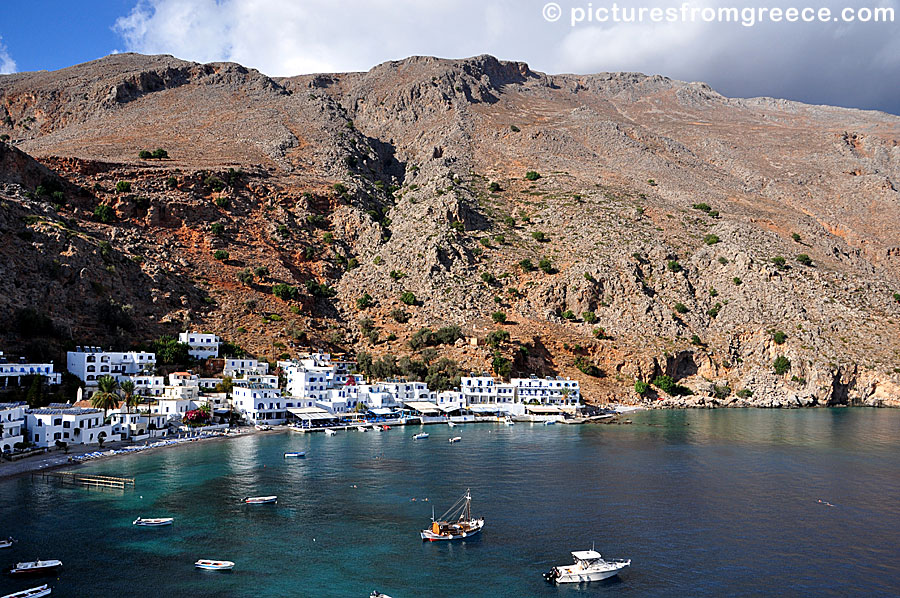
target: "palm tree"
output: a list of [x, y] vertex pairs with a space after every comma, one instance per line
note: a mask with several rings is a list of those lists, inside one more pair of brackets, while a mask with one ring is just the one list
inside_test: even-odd
[[131, 412], [131, 408], [137, 405], [139, 401], [135, 394], [135, 384], [132, 380], [127, 380], [118, 385], [123, 394], [125, 403], [129, 413]]
[[93, 408], [104, 410], [104, 420], [105, 422], [108, 410], [117, 406], [119, 402], [119, 397], [116, 391], [118, 387], [118, 383], [112, 376], [106, 375], [98, 379], [98, 391], [93, 394], [90, 400]]

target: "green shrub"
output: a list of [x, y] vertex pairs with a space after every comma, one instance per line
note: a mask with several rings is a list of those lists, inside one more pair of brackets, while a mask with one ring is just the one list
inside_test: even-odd
[[131, 183], [127, 181], [118, 181], [116, 184], [116, 193], [127, 193], [131, 191]]
[[681, 385], [676, 384], [670, 376], [664, 375], [656, 378], [652, 381], [653, 385], [667, 394], [671, 396], [684, 396], [693, 394], [691, 390]]
[[722, 265], [727, 265], [729, 262], [727, 258], [723, 257], [719, 257], [717, 261]]
[[806, 254], [798, 254], [795, 259], [799, 264], [806, 266], [811, 266], [813, 262], [810, 257]]
[[327, 298], [337, 296], [337, 291], [325, 283], [320, 283], [314, 280], [308, 280], [306, 283], [307, 290], [312, 296]]
[[707, 234], [704, 238], [704, 243], [707, 245], [714, 245], [720, 242], [720, 238], [714, 234]]
[[717, 219], [719, 216], [719, 212], [716, 210], [712, 210], [707, 214], [712, 218]]
[[525, 176], [525, 179], [531, 181], [535, 181], [542, 177], [541, 176], [538, 172], [534, 171], [528, 171]]
[[491, 182], [489, 186], [489, 191], [492, 193], [496, 193], [502, 191], [502, 189], [499, 184], [499, 183], [495, 182]]
[[691, 338], [691, 344], [697, 346], [701, 346], [703, 345], [702, 341], [698, 335], [694, 334]]
[[582, 318], [585, 323], [592, 324], [597, 321], [597, 317], [594, 311], [586, 311], [582, 313]]
[[734, 277], [732, 280], [733, 284], [737, 286], [739, 286], [743, 283], [742, 279], [738, 277]]
[[174, 176], [169, 176], [166, 180], [166, 185], [168, 188], [173, 189], [177, 186], [178, 182], [176, 177]]
[[753, 396], [753, 394], [752, 390], [744, 388], [737, 392], [737, 396], [743, 399], [747, 399]]
[[679, 314], [685, 314], [689, 312], [689, 310], [683, 303], [679, 302], [674, 305], [674, 310]]
[[501, 344], [509, 341], [510, 335], [508, 331], [504, 330], [495, 330], [487, 334], [485, 338], [486, 344], [494, 349], [498, 349]]
[[667, 269], [671, 272], [676, 273], [682, 271], [683, 268], [677, 260], [669, 260], [667, 263]]
[[409, 313], [402, 309], [397, 308], [391, 311], [391, 315], [393, 319], [399, 323], [406, 323], [410, 320], [411, 316]]
[[653, 179], [648, 179], [648, 185], [652, 186], [653, 187], [657, 186], [657, 182]]
[[708, 316], [712, 318], [716, 318], [718, 315], [721, 309], [722, 305], [721, 303], [716, 303], [716, 305], [712, 307], [706, 312]]
[[237, 280], [243, 284], [248, 285], [253, 284], [254, 276], [250, 269], [247, 268], [240, 271], [237, 275]]
[[112, 222], [115, 216], [114, 210], [110, 206], [103, 204], [99, 204], [94, 210], [93, 214], [95, 219], [101, 222], [106, 224]]
[[535, 267], [531, 260], [526, 258], [519, 261], [518, 264], [521, 269], [525, 272], [531, 272], [535, 270]]
[[390, 276], [393, 280], [398, 281], [407, 276], [404, 272], [396, 270], [392, 270], [390, 273]]
[[520, 132], [520, 128], [518, 126], [514, 125], [510, 125], [510, 130], [513, 132]]
[[152, 154], [152, 158], [157, 159], [167, 159], [169, 156], [167, 151], [163, 149], [159, 148], [154, 150]]
[[570, 320], [571, 321], [576, 319], [575, 313], [571, 310], [565, 310], [565, 311], [561, 313], [561, 317], [566, 320]]
[[269, 276], [270, 272], [268, 266], [258, 266], [254, 268], [253, 272], [256, 277], [261, 278]]
[[778, 345], [783, 345], [786, 340], [787, 336], [784, 332], [780, 331], [775, 331], [772, 335], [773, 341]]
[[556, 271], [553, 266], [551, 260], [548, 258], [542, 258], [539, 262], [538, 266], [544, 273], [548, 274], [552, 274]]
[[710, 297], [716, 297], [718, 296], [718, 292], [717, 289], [713, 288], [710, 288], [709, 293]]
[[458, 232], [462, 232], [466, 229], [465, 228], [464, 224], [460, 221], [453, 221], [450, 225], [452, 229]]
[[705, 212], [705, 213], [709, 213], [712, 209], [710, 205], [704, 202], [702, 203], [693, 204], [693, 209]]
[[893, 293], [893, 298], [895, 302], [900, 303], [900, 293]]
[[407, 305], [411, 306], [416, 304], [417, 300], [414, 294], [409, 291], [405, 291], [407, 292], [402, 293], [400, 298], [401, 302]]
[[139, 158], [145, 160], [150, 159], [152, 158], [152, 154], [150, 151], [146, 150], [141, 150], [139, 153]]
[[722, 400], [726, 399], [730, 395], [732, 391], [730, 387], [726, 385], [720, 386], [714, 384], [713, 390], [713, 394], [716, 399]]
[[594, 364], [589, 362], [583, 356], [579, 356], [574, 360], [573, 365], [586, 375], [593, 377], [601, 377], [604, 375], [602, 370]]
[[210, 189], [215, 192], [219, 192], [225, 189], [226, 185], [224, 181], [214, 175], [210, 174], [204, 180], [204, 185]]
[[506, 225], [511, 227], [516, 225], [516, 221], [514, 217], [508, 215], [503, 218], [503, 221]]
[[539, 231], [535, 231], [530, 235], [534, 238], [533, 239], [541, 243], [549, 241], [549, 240], [543, 232]]
[[639, 395], [643, 396], [649, 389], [649, 384], [639, 379], [635, 381], [634, 388], [635, 392]]
[[771, 259], [772, 262], [778, 270], [784, 270], [786, 267], [786, 261], [784, 257], [780, 256], [776, 256]]
[[360, 297], [356, 301], [357, 308], [361, 310], [369, 307], [373, 305], [374, 303], [373, 299], [369, 293], [365, 293]]
[[488, 272], [483, 272], [481, 276], [482, 281], [489, 285], [493, 285], [496, 281], [496, 279], [493, 274]]
[[597, 327], [593, 329], [593, 336], [599, 340], [604, 340], [610, 338], [605, 331], [604, 327]]
[[229, 258], [229, 254], [227, 251], [223, 250], [219, 249], [221, 250], [216, 250], [213, 255], [214, 259], [221, 261], [228, 260]]
[[787, 357], [783, 356], [778, 356], [775, 360], [773, 364], [774, 371], [778, 376], [783, 375], [790, 371], [791, 367], [791, 362]]
[[215, 201], [216, 205], [221, 208], [226, 209], [230, 206], [231, 202], [230, 198], [222, 196], [223, 197], [218, 197]]
[[793, 241], [799, 243], [801, 240], [801, 235], [795, 232], [796, 233], [792, 233], [791, 237]]
[[212, 233], [216, 236], [220, 236], [224, 233], [225, 227], [224, 223], [219, 222], [211, 223], [210, 229]]

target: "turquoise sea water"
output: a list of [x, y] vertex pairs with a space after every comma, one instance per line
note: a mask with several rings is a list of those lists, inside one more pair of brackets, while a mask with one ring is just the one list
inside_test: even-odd
[[[136, 477], [136, 490], [123, 492], [77, 489], [23, 477], [0, 483], [0, 534], [20, 539], [13, 549], [0, 552], [2, 562], [59, 557], [65, 567], [51, 582], [54, 597], [241, 597], [255, 595], [283, 597], [363, 597], [376, 588], [394, 597], [671, 596], [891, 596], [900, 595], [900, 411], [853, 409], [796, 411], [731, 410], [647, 412], [631, 416], [632, 425], [588, 426], [495, 425], [427, 426], [430, 439], [414, 441], [415, 426], [378, 433], [341, 432], [334, 436], [276, 433], [203, 443], [89, 464], [81, 468], [94, 473]], [[540, 575], [553, 565], [569, 563], [569, 551], [592, 546], [608, 557], [632, 559], [632, 567], [617, 580], [580, 586], [549, 586]], [[481, 537], [460, 543], [422, 543], [417, 533], [429, 523], [433, 505], [439, 514], [469, 488], [473, 491], [473, 511], [488, 521]], [[230, 574], [194, 570], [198, 558], [228, 559], [238, 563]], [[137, 528], [130, 524], [135, 517], [175, 516], [172, 528]], [[0, 595], [44, 582], [9, 579], [0, 577]], [[239, 502], [244, 496], [278, 494], [277, 505], [246, 506]], [[283, 460], [285, 450], [308, 450], [306, 460]], [[447, 439], [458, 434], [463, 442], [449, 444]]]

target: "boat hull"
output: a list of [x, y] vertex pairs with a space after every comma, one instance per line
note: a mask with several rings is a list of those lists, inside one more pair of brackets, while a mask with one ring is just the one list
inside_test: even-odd
[[37, 566], [21, 568], [19, 563], [7, 571], [12, 576], [22, 577], [31, 576], [49, 575], [53, 573], [63, 565], [60, 561], [49, 561]]
[[571, 583], [578, 583], [600, 581], [616, 576], [625, 566], [614, 570], [598, 572], [585, 572], [566, 574], [560, 575], [555, 581], [556, 584]]
[[229, 571], [233, 569], [235, 563], [228, 561], [218, 561], [200, 560], [195, 563], [195, 567], [199, 569], [215, 571]]
[[246, 504], [271, 504], [277, 502], [277, 497], [272, 496], [270, 497], [266, 497], [246, 498], [242, 501]]
[[431, 542], [442, 541], [451, 541], [472, 538], [480, 533], [484, 525], [484, 520], [475, 520], [474, 528], [458, 533], [453, 532], [441, 534], [436, 534], [430, 529], [423, 530], [419, 533], [422, 540]]
[[287, 452], [282, 456], [285, 458], [304, 458], [306, 454], [305, 452]]
[[143, 519], [139, 518], [132, 523], [136, 526], [157, 527], [172, 525], [175, 519], [171, 518]]
[[51, 594], [51, 588], [46, 584], [44, 585], [3, 596], [2, 598], [37, 598]]

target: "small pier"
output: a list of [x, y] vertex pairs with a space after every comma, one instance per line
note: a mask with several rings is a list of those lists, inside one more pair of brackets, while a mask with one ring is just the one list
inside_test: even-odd
[[32, 478], [37, 477], [46, 480], [58, 481], [64, 485], [95, 488], [105, 488], [121, 490], [134, 489], [135, 485], [135, 478], [128, 478], [109, 476], [92, 475], [66, 471], [37, 471], [32, 473]]

